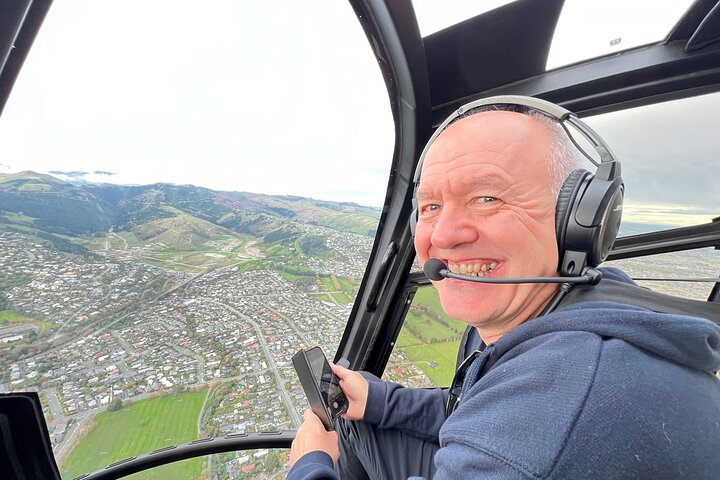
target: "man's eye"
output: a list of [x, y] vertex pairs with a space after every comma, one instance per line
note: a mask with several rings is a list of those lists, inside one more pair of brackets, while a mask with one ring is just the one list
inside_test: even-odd
[[430, 204], [422, 207], [421, 211], [424, 213], [431, 213], [439, 210], [440, 209], [440, 205], [436, 204]]
[[498, 200], [496, 197], [486, 196], [481, 196], [483, 197], [478, 197], [478, 201], [482, 203], [489, 203], [494, 202]]

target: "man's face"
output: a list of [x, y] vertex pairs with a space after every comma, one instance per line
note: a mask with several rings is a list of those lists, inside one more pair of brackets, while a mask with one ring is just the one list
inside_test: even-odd
[[[545, 125], [527, 115], [503, 111], [477, 113], [458, 121], [445, 130], [431, 146], [425, 160], [417, 193], [419, 212], [415, 241], [417, 255], [421, 265], [429, 258], [437, 258], [445, 262], [451, 271], [489, 277], [556, 276], [558, 259], [555, 229], [555, 199], [551, 192], [547, 161], [550, 153], [550, 132]], [[452, 316], [482, 329], [503, 332], [536, 315], [558, 287], [550, 284], [493, 285], [447, 279], [434, 283], [439, 292], [443, 309]]]

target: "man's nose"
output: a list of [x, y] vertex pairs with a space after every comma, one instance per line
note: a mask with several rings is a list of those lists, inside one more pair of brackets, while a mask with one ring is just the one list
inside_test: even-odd
[[445, 207], [438, 217], [433, 227], [433, 231], [431, 237], [431, 242], [435, 247], [442, 248], [452, 248], [461, 244], [475, 241], [477, 238], [477, 228], [471, 216], [463, 215], [458, 209], [450, 207]]

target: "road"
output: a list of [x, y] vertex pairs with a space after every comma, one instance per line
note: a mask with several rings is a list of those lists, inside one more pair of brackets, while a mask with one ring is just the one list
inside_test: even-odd
[[57, 390], [53, 387], [44, 390], [44, 396], [48, 399], [49, 405], [52, 415], [52, 421], [48, 423], [48, 429], [51, 433], [56, 424], [67, 423], [67, 419], [65, 416], [61, 405], [58, 396]]
[[263, 334], [258, 324], [236, 309], [230, 306], [210, 298], [203, 298], [202, 301], [213, 303], [231, 312], [244, 321], [252, 325], [255, 330], [257, 337], [267, 359], [267, 361], [276, 379], [277, 386], [286, 404], [289, 413], [295, 425], [298, 429], [302, 422], [291, 400], [287, 391], [284, 386], [284, 382], [280, 374], [276, 364], [270, 352]]
[[174, 349], [180, 353], [196, 360], [197, 362], [197, 377], [198, 383], [203, 383], [205, 380], [205, 361], [203, 357], [195, 353], [188, 349], [184, 348], [172, 343], [166, 343], [166, 345]]

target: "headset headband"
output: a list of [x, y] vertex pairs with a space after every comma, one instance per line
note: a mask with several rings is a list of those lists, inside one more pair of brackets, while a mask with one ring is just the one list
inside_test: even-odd
[[[557, 121], [577, 148], [590, 162], [599, 167], [596, 176], [601, 179], [608, 180], [619, 174], [619, 170], [610, 165], [600, 168], [601, 164], [618, 163], [610, 148], [598, 134], [590, 127], [579, 119], [575, 114], [564, 108], [552, 103], [538, 98], [515, 95], [503, 95], [480, 99], [461, 106], [455, 111], [437, 128], [424, 147], [415, 171], [413, 182], [417, 185], [420, 179], [423, 163], [430, 147], [447, 126], [470, 110], [483, 106], [496, 105], [520, 105], [539, 112]], [[599, 164], [577, 144], [565, 125], [566, 122], [571, 125], [578, 131], [591, 143], [600, 156], [600, 164]]]

